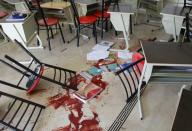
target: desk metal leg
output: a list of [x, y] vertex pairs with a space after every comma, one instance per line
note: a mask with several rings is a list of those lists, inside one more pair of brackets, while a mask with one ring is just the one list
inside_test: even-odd
[[[43, 49], [42, 41], [41, 40], [37, 33], [38, 32], [34, 32], [34, 33], [31, 37], [29, 41], [25, 42], [25, 40], [24, 39], [15, 25], [13, 25], [16, 31], [22, 40], [21, 44], [22, 42], [22, 44], [27, 50], [32, 49]], [[27, 46], [36, 35], [36, 37], [37, 39], [39, 43], [38, 42], [39, 45], [38, 46], [30, 47]], [[19, 62], [23, 64], [27, 64], [31, 63], [32, 59], [31, 57], [30, 60], [26, 61], [25, 61]]]
[[[90, 37], [86, 35], [80, 33], [80, 36], [84, 37], [83, 38], [83, 39], [87, 39], [90, 40]], [[75, 36], [71, 38], [71, 39], [66, 42], [69, 43], [76, 39], [77, 37], [77, 35], [75, 35]], [[77, 31], [76, 27], [75, 26], [74, 28], [71, 29], [74, 30], [75, 30], [75, 34], [77, 34], [76, 30]], [[74, 26], [74, 25], [73, 24], [73, 26]]]
[[[123, 18], [123, 14], [121, 14], [121, 19], [123, 27], [123, 31], [125, 42], [126, 44], [125, 49], [122, 50], [118, 49], [110, 49], [110, 51], [127, 51], [129, 47], [129, 40], [128, 42], [129, 36], [129, 30], [127, 29], [126, 31], [126, 27], [125, 22]], [[130, 13], [130, 15], [131, 15], [131, 14]], [[130, 18], [129, 17], [129, 19], [130, 19]], [[129, 24], [128, 23], [128, 25], [129, 25]], [[129, 27], [128, 26], [128, 28], [129, 28]]]
[[144, 78], [144, 76], [146, 69], [147, 65], [146, 60], [145, 62], [141, 76], [139, 81], [138, 90], [138, 97], [137, 95], [138, 99], [138, 105], [140, 116], [141, 121], [143, 119], [143, 115], [141, 101], [141, 97], [140, 99], [141, 95], [142, 94], [140, 94], [142, 82]]
[[[21, 42], [23, 46], [27, 49], [43, 49], [42, 42], [40, 38], [37, 33], [38, 32], [34, 32], [34, 33], [31, 37], [29, 41], [25, 41], [24, 39], [15, 25], [13, 25], [16, 31], [20, 37], [22, 41], [23, 42]], [[38, 38], [39, 44], [39, 45], [35, 47], [29, 47], [27, 46], [36, 35], [37, 40]]]
[[133, 34], [133, 30], [132, 23], [132, 16], [130, 14], [130, 24], [129, 22], [130, 26], [129, 24], [130, 28], [130, 34]]
[[7, 36], [5, 34], [2, 30], [0, 26], [0, 34], [3, 36], [4, 40], [4, 41], [0, 43], [0, 45], [2, 45], [8, 42]]

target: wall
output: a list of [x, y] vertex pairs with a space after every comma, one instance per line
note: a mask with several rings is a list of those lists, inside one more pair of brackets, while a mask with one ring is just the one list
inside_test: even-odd
[[[177, 3], [178, 2], [180, 4], [183, 5], [183, 2], [184, 0], [162, 0], [164, 5], [168, 4], [168, 3]], [[132, 5], [134, 5], [134, 7], [136, 7], [137, 3], [138, 0], [120, 0], [125, 2], [131, 3]], [[178, 1], [179, 1], [179, 2]]]

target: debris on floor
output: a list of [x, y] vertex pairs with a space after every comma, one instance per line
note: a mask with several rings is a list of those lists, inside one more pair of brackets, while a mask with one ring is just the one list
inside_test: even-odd
[[65, 93], [60, 93], [54, 96], [49, 98], [48, 101], [49, 101], [49, 105], [55, 107], [53, 108], [57, 109], [60, 107], [65, 107], [69, 112], [70, 110], [70, 114], [68, 116], [69, 121], [70, 119], [70, 124], [66, 126], [57, 128], [58, 129], [53, 129], [53, 131], [71, 131], [69, 130], [76, 131], [88, 131], [92, 130], [97, 131], [102, 131], [102, 128], [100, 127], [99, 126], [98, 114], [94, 112], [92, 112], [94, 116], [93, 118], [85, 119], [83, 119], [84, 115], [84, 112], [82, 111], [83, 105], [83, 103], [77, 99], [73, 97], [68, 93], [70, 92], [63, 92]]

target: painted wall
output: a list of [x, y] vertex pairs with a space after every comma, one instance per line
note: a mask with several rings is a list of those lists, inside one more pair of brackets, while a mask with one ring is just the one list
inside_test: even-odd
[[[181, 5], [183, 5], [184, 0], [162, 0], [164, 5], [168, 4], [169, 3], [177, 3], [177, 2]], [[137, 3], [137, 1], [139, 0], [120, 0], [122, 1], [130, 3], [135, 6], [133, 7], [136, 7]]]

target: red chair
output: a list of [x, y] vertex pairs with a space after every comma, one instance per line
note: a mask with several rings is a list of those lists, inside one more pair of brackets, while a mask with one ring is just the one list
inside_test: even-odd
[[[93, 34], [95, 38], [96, 44], [97, 42], [97, 38], [96, 25], [97, 17], [93, 15], [85, 16], [81, 16], [80, 18], [76, 7], [76, 6], [74, 2], [74, 0], [70, 0], [71, 5], [73, 10], [74, 19], [74, 23], [76, 28], [76, 31], [77, 35], [76, 33], [77, 41], [77, 46], [79, 46], [79, 40], [80, 34], [80, 30], [86, 28], [86, 27], [94, 29], [93, 30]], [[91, 26], [93, 27], [90, 27]]]
[[110, 19], [110, 14], [108, 13], [107, 12], [108, 9], [110, 4], [109, 3], [105, 3], [104, 0], [102, 0], [101, 7], [101, 11], [99, 10], [95, 10], [97, 11], [93, 14], [98, 18], [98, 21], [101, 21], [101, 38], [103, 38], [103, 27], [104, 21], [106, 25], [105, 24], [105, 29], [107, 32], [108, 28], [108, 22]]
[[2, 18], [8, 15], [8, 13], [4, 11], [0, 11], [0, 18]]
[[[60, 31], [63, 42], [64, 44], [65, 42], [65, 41], [61, 27], [59, 23], [59, 18], [51, 17], [45, 17], [43, 10], [40, 5], [40, 4], [39, 0], [36, 0], [36, 3], [38, 8], [38, 12], [35, 19], [36, 19], [37, 27], [37, 31], [38, 31], [37, 33], [39, 34], [39, 30], [44, 30], [46, 30], [47, 34], [47, 38], [49, 47], [49, 50], [51, 50], [50, 39], [51, 38], [53, 38], [53, 31], [51, 30], [56, 29], [57, 29], [57, 25], [58, 26]], [[51, 32], [51, 36], [50, 38], [49, 32]], [[44, 27], [41, 29], [40, 28], [40, 27]], [[52, 27], [55, 26], [55, 28]]]

